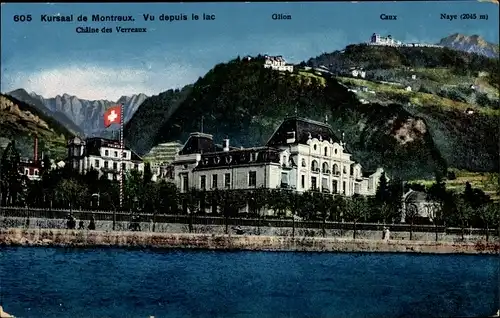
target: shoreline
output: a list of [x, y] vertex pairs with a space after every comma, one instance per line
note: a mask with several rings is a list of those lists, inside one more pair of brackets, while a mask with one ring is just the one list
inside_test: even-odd
[[13, 228], [9, 229], [0, 229], [0, 246], [55, 247], [88, 248], [107, 248], [154, 249], [182, 249], [205, 250], [250, 251], [327, 252], [354, 252], [369, 253], [374, 252], [397, 253], [444, 254], [500, 254], [500, 242], [497, 240], [489, 242], [482, 241], [474, 242], [453, 242], [378, 240], [335, 238], [309, 237], [294, 237], [234, 235], [194, 234], [182, 233], [178, 234], [145, 232], [124, 232], [50, 229], [24, 229]]

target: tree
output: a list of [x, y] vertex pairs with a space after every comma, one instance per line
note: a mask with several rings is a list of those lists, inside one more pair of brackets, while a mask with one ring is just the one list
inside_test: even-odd
[[87, 189], [79, 183], [76, 179], [72, 178], [73, 179], [62, 179], [56, 187], [55, 191], [55, 195], [57, 200], [64, 204], [68, 204], [71, 212], [75, 207], [80, 207], [84, 203], [87, 196]]
[[193, 217], [199, 207], [200, 195], [200, 191], [195, 188], [191, 188], [185, 195], [184, 193], [184, 198], [186, 205], [188, 211], [187, 212], [189, 215], [189, 230], [190, 234], [192, 232], [193, 224]]
[[382, 172], [379, 182], [376, 192], [375, 196], [376, 200], [380, 203], [386, 202], [387, 199], [389, 194], [388, 183], [385, 172]]
[[379, 206], [377, 210], [379, 217], [382, 221], [383, 224], [387, 224], [387, 220], [388, 220], [392, 219], [395, 214], [394, 211], [394, 207], [389, 204], [384, 202]]
[[8, 145], [2, 155], [1, 161], [0, 182], [2, 198], [3, 202], [0, 202], [4, 205], [9, 204], [17, 204], [19, 194], [22, 192], [22, 183], [21, 176], [19, 172], [20, 155], [15, 145], [15, 141], [13, 139]]
[[179, 194], [177, 187], [173, 183], [163, 180], [159, 182], [159, 186], [160, 206], [160, 210], [168, 214], [178, 214], [179, 204], [178, 200]]
[[144, 172], [143, 176], [144, 186], [152, 181], [152, 176], [153, 176], [150, 163], [148, 162], [146, 162], [144, 166]]
[[469, 203], [461, 196], [454, 196], [455, 204], [455, 210], [454, 217], [456, 218], [461, 229], [461, 237], [463, 241], [464, 239], [465, 229], [468, 225], [468, 223], [473, 213], [473, 210]]
[[353, 239], [356, 239], [356, 225], [359, 220], [367, 216], [369, 212], [368, 206], [365, 199], [360, 196], [356, 196], [358, 197], [353, 197], [347, 201], [346, 212], [346, 216], [348, 220], [353, 222]]
[[387, 220], [392, 220], [399, 214], [402, 209], [402, 205], [403, 191], [404, 191], [403, 186], [403, 182], [400, 177], [396, 177], [389, 181], [387, 198], [385, 202], [387, 202], [391, 208], [390, 210], [392, 213], [387, 216]]
[[498, 203], [490, 203], [485, 205], [484, 205], [477, 209], [477, 213], [479, 214], [479, 218], [482, 220], [486, 235], [486, 241], [490, 240], [489, 239], [489, 230], [490, 226], [499, 226], [500, 218], [500, 204]]
[[413, 204], [408, 204], [405, 208], [405, 223], [410, 225], [410, 238], [408, 239], [412, 240], [413, 236], [413, 227], [415, 219], [419, 216], [419, 212], [418, 208], [415, 204], [411, 203]]
[[269, 208], [269, 192], [266, 188], [262, 187], [253, 190], [249, 192], [249, 196], [248, 201], [250, 210], [252, 214], [256, 214], [258, 219], [258, 232], [260, 236], [261, 219], [262, 215], [262, 209]]

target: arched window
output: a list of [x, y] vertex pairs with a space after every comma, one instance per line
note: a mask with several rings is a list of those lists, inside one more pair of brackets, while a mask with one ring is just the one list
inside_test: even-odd
[[339, 168], [337, 164], [333, 164], [332, 171], [334, 175], [338, 175], [339, 173]]
[[318, 145], [314, 144], [313, 149], [316, 150], [317, 150], [317, 146]]
[[302, 159], [301, 165], [302, 167], [306, 167], [307, 166], [306, 161], [305, 159]]
[[328, 156], [328, 147], [324, 147], [324, 156]]
[[343, 174], [347, 174], [347, 167], [345, 164], [343, 167]]
[[322, 172], [325, 173], [329, 172], [329, 166], [327, 162], [324, 162], [322, 166]]
[[311, 166], [311, 170], [313, 171], [317, 171], [319, 170], [318, 163], [316, 160], [313, 160]]
[[338, 151], [335, 147], [334, 153], [337, 154], [338, 152]]

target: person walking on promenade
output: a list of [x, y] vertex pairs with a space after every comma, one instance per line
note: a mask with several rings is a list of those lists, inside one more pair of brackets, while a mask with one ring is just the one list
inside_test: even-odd
[[95, 218], [93, 213], [91, 216], [90, 222], [88, 228], [90, 230], [95, 230], [96, 227], [95, 222]]

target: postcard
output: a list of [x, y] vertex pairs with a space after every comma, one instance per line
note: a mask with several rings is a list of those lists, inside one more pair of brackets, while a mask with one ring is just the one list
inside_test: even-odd
[[366, 2], [100, 3], [1, 3], [0, 188], [0, 317], [422, 317], [487, 316], [498, 310], [498, 254], [500, 247], [499, 11], [498, 1]]

